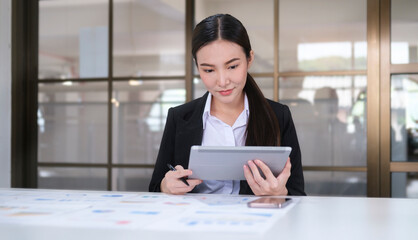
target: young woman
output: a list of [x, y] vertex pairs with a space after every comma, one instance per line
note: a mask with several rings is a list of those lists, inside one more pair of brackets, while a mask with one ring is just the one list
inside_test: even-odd
[[[201, 78], [208, 92], [198, 99], [169, 110], [166, 124], [155, 167], [149, 187], [149, 191], [159, 191], [172, 194], [184, 194], [189, 192], [204, 193], [274, 195], [305, 195], [304, 188], [304, 181], [301, 162], [301, 155], [296, 132], [290, 112], [287, 106], [265, 99], [254, 79], [247, 73], [254, 59], [254, 55], [246, 30], [240, 21], [228, 14], [218, 14], [206, 18], [197, 25], [193, 33], [192, 48], [192, 53]], [[248, 161], [248, 165], [242, 166], [247, 181], [204, 181], [196, 179], [188, 179], [186, 184], [179, 179], [191, 175], [193, 169], [187, 169], [191, 145], [216, 146], [292, 146], [292, 151], [284, 169], [276, 178], [269, 169], [261, 160]], [[169, 171], [167, 164], [174, 165], [177, 171]], [[261, 177], [257, 167], [261, 169], [266, 178]]]

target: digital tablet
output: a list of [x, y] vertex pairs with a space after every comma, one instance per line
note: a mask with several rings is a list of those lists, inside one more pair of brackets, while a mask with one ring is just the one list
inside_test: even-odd
[[189, 178], [195, 178], [205, 180], [245, 180], [243, 166], [247, 164], [248, 160], [253, 160], [258, 159], [263, 161], [271, 170], [276, 177], [282, 171], [291, 152], [291, 147], [270, 147], [248, 146], [237, 147], [221, 146], [192, 146], [191, 148], [188, 169], [191, 169], [193, 173]]

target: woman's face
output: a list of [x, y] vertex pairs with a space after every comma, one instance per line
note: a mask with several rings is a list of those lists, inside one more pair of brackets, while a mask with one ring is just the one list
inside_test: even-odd
[[213, 100], [223, 104], [235, 103], [236, 105], [242, 98], [242, 93], [246, 82], [247, 72], [253, 60], [253, 50], [250, 54], [250, 58], [247, 58], [242, 47], [235, 43], [224, 40], [216, 40], [203, 47], [197, 51], [196, 56], [197, 67], [201, 78], [208, 91], [214, 96]]

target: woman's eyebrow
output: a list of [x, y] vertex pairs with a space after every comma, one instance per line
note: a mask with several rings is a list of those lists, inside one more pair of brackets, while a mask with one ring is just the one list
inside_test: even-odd
[[[224, 64], [227, 65], [237, 60], [240, 60], [240, 58], [233, 58], [229, 60]], [[207, 63], [202, 63], [198, 65], [203, 66], [213, 67], [214, 65]]]
[[240, 60], [240, 58], [232, 58], [232, 59], [226, 62], [225, 65], [229, 64], [237, 60]]
[[198, 65], [203, 66], [213, 67], [214, 65], [206, 63], [202, 63]]

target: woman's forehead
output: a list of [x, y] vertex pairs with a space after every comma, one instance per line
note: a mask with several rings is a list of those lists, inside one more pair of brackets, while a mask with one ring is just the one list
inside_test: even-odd
[[199, 62], [203, 60], [204, 61], [213, 61], [218, 60], [227, 59], [227, 61], [231, 58], [239, 58], [245, 55], [244, 51], [241, 46], [233, 42], [220, 39], [212, 42], [204, 46], [197, 51], [196, 57], [197, 57]]

